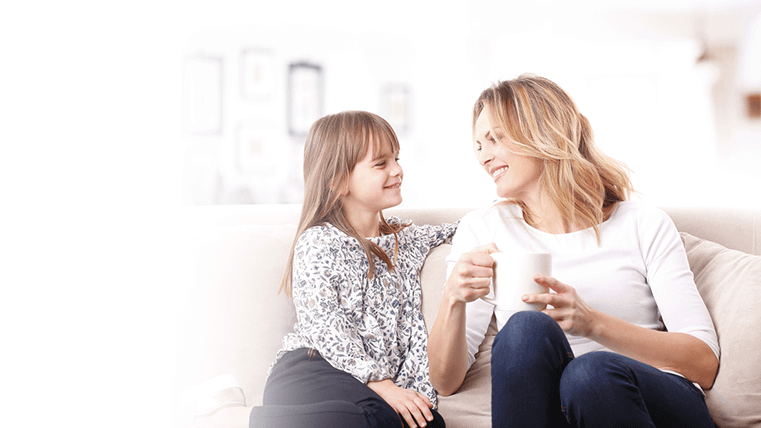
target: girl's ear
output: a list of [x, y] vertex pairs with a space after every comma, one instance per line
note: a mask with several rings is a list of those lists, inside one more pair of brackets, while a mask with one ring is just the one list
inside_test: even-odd
[[348, 192], [348, 186], [344, 183], [336, 183], [335, 179], [332, 184], [330, 186], [330, 190], [332, 191], [336, 191], [338, 192], [340, 196], [345, 196]]

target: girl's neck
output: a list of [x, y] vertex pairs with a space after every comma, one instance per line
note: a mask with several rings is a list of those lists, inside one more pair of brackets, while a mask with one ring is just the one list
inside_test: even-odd
[[367, 212], [345, 211], [344, 214], [349, 223], [359, 235], [367, 238], [380, 236], [379, 220], [380, 216], [380, 212]]

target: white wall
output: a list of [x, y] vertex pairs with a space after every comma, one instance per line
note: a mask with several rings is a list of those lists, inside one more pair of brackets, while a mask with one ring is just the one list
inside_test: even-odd
[[[600, 147], [629, 165], [640, 197], [656, 205], [759, 205], [759, 198], [747, 198], [751, 185], [761, 181], [752, 163], [761, 156], [759, 125], [745, 119], [740, 91], [736, 83], [734, 66], [750, 19], [761, 10], [761, 2], [730, 3], [701, 9], [682, 1], [671, 8], [646, 4], [644, 9], [605, 9], [589, 1], [569, 7], [562, 2], [533, 2], [526, 6], [500, 2], [477, 2], [466, 5], [433, 8], [392, 2], [376, 10], [357, 9], [353, 4], [333, 1], [293, 8], [290, 3], [260, 7], [238, 5], [244, 11], [233, 16], [217, 10], [206, 26], [191, 26], [183, 47], [183, 54], [202, 52], [224, 56], [226, 77], [225, 132], [215, 137], [185, 136], [184, 182], [207, 183], [202, 192], [190, 185], [183, 186], [183, 203], [222, 203], [251, 202], [235, 191], [245, 187], [253, 192], [254, 202], [299, 202], [301, 146], [285, 133], [285, 72], [288, 62], [306, 59], [323, 65], [325, 72], [325, 114], [347, 109], [363, 109], [380, 113], [379, 88], [387, 82], [403, 82], [413, 90], [414, 121], [412, 131], [400, 136], [405, 174], [404, 205], [481, 205], [494, 197], [492, 184], [478, 168], [470, 151], [470, 106], [479, 92], [494, 81], [530, 71], [554, 79], [568, 90], [592, 122]], [[279, 178], [237, 172], [234, 167], [235, 123], [246, 120], [275, 124], [274, 139], [283, 148]], [[255, 112], [249, 101], [241, 101], [237, 90], [238, 51], [250, 46], [272, 49], [280, 75], [270, 110]], [[723, 53], [706, 65], [695, 65], [703, 49], [699, 35], [704, 34], [710, 49]], [[224, 188], [214, 187], [208, 176], [217, 180]]]

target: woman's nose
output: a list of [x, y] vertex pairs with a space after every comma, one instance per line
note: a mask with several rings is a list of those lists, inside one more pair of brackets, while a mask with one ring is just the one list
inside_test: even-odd
[[480, 150], [476, 150], [476, 156], [478, 161], [481, 165], [485, 165], [491, 161], [493, 157], [493, 156], [490, 150], [489, 151], [487, 147], [482, 146]]

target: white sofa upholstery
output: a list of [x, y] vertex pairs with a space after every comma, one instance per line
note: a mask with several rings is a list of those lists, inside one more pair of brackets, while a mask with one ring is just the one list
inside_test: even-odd
[[[250, 408], [261, 403], [266, 374], [284, 335], [292, 328], [295, 318], [292, 303], [277, 290], [293, 238], [300, 211], [300, 205], [188, 206], [184, 211], [182, 257], [183, 291], [179, 303], [176, 419], [178, 427], [247, 427]], [[665, 208], [682, 234], [699, 288], [714, 318], [723, 352], [720, 370], [715, 386], [706, 393], [713, 420], [721, 427], [742, 427], [761, 426], [761, 368], [757, 363], [761, 349], [761, 257], [761, 210], [711, 208]], [[489, 427], [489, 360], [492, 329], [482, 345], [476, 361], [459, 393], [440, 399], [440, 410], [451, 428]], [[445, 275], [444, 259], [449, 246], [441, 246], [430, 253], [422, 272], [423, 310], [428, 326], [434, 320]], [[423, 225], [455, 221], [471, 209], [464, 208], [394, 208], [385, 212]]]

